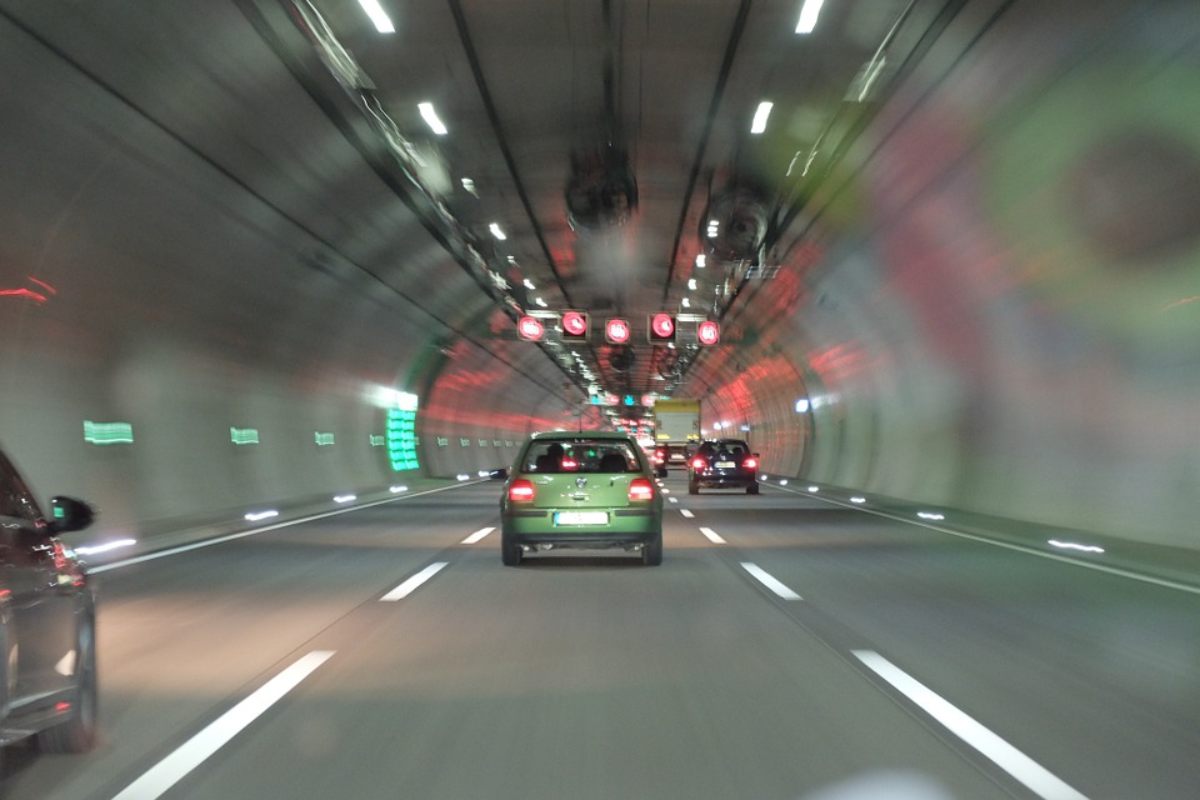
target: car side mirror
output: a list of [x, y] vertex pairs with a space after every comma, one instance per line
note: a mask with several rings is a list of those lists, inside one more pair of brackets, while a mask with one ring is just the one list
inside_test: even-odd
[[95, 514], [93, 508], [85, 502], [67, 496], [56, 496], [51, 499], [51, 517], [50, 524], [52, 532], [59, 533], [80, 530], [85, 528], [92, 524]]

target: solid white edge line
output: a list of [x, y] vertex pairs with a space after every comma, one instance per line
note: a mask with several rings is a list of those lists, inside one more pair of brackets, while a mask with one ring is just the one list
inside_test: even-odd
[[384, 602], [394, 602], [406, 597], [448, 565], [448, 562], [434, 562], [410, 577], [379, 599]]
[[777, 487], [767, 486], [785, 492], [818, 500], [830, 504], [872, 515], [989, 545], [1032, 555], [1070, 565], [1130, 579], [1162, 587], [1200, 595], [1200, 587], [1190, 585], [1170, 580], [1142, 574], [1121, 568], [1077, 560], [1069, 557], [1043, 551], [1028, 546], [1005, 542], [918, 521], [892, 514], [845, 503], [816, 495]]
[[866, 666], [957, 736], [1038, 796], [1050, 800], [1086, 800], [1086, 797], [991, 731], [876, 652], [869, 650], [853, 650], [853, 654]]
[[694, 518], [694, 513], [687, 509], [680, 509], [680, 512], [683, 517], [690, 519]]
[[699, 529], [702, 534], [703, 535], [712, 542], [716, 544], [723, 544], [728, 543], [723, 538], [710, 528], [706, 527], [700, 527]]
[[331, 657], [335, 651], [319, 651], [311, 651], [289, 666], [193, 736], [117, 794], [113, 800], [154, 800], [166, 792], [180, 780], [220, 749]]
[[225, 535], [117, 561], [85, 568], [88, 574], [95, 574], [207, 547], [300, 524], [372, 507], [404, 500], [485, 482], [485, 480], [478, 480], [467, 483], [456, 483], [451, 485], [394, 497], [386, 499], [321, 513], [248, 530]]
[[780, 581], [752, 562], [739, 562], [743, 569], [776, 595], [786, 600], [802, 600], [801, 596], [796, 593]]
[[495, 527], [486, 527], [471, 534], [462, 541], [461, 544], [473, 544], [480, 541], [494, 531]]

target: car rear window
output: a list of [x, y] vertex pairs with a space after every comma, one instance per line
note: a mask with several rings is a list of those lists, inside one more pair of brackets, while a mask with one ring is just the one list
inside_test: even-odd
[[558, 473], [562, 472], [616, 474], [642, 471], [642, 464], [632, 442], [620, 440], [578, 438], [580, 439], [536, 441], [531, 442], [522, 458], [521, 471], [528, 473]]

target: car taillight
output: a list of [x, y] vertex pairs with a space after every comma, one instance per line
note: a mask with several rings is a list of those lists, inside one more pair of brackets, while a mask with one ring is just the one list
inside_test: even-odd
[[692, 467], [696, 470], [700, 470], [706, 467], [707, 465], [705, 460], [701, 458], [695, 458], [692, 462]]
[[562, 471], [576, 471], [579, 465], [577, 461], [570, 457], [564, 457], [561, 463]]
[[743, 469], [750, 470], [756, 470], [758, 467], [758, 461], [753, 457], [748, 457], [742, 462]]
[[508, 495], [510, 501], [515, 502], [529, 502], [533, 500], [535, 496], [535, 488], [532, 482], [526, 479], [519, 479], [512, 482], [509, 488]]
[[628, 491], [628, 497], [630, 501], [647, 501], [652, 499], [654, 494], [653, 484], [647, 478], [635, 478], [630, 484]]

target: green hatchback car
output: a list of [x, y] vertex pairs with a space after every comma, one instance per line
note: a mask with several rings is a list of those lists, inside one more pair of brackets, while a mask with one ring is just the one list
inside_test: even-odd
[[641, 554], [644, 565], [656, 566], [662, 562], [662, 496], [654, 482], [651, 465], [637, 443], [625, 434], [601, 431], [534, 433], [523, 445], [520, 456], [509, 472], [501, 502], [502, 533], [501, 542], [503, 564], [516, 567], [526, 552], [564, 548], [587, 549], [621, 548]]

